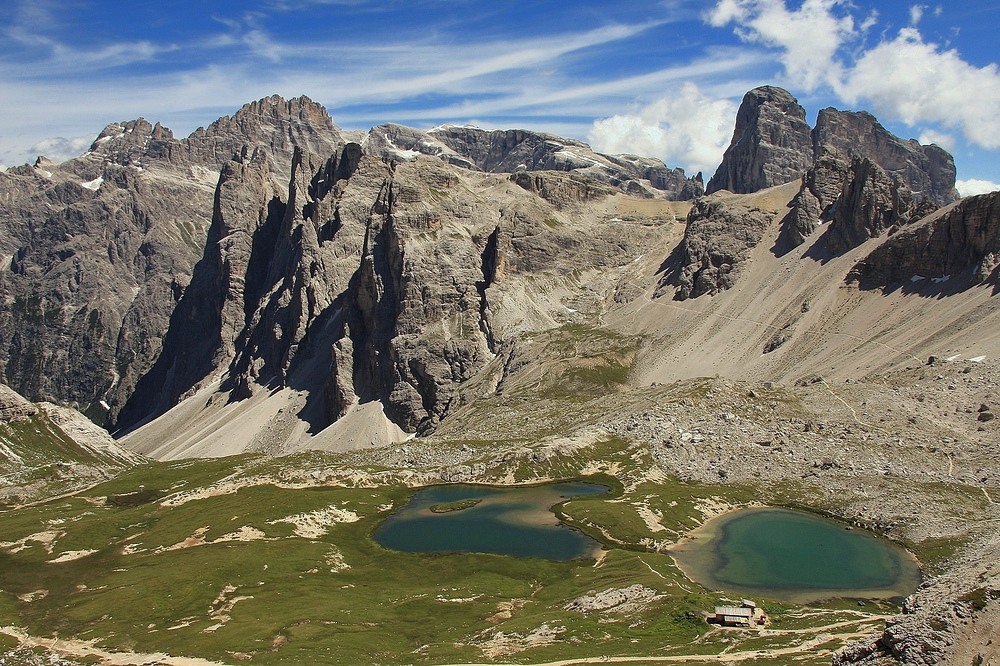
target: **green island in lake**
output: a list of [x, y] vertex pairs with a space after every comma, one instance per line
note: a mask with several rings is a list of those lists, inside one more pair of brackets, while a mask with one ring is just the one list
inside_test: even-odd
[[446, 513], [468, 509], [477, 505], [483, 500], [479, 499], [467, 499], [437, 504], [430, 506], [429, 510], [434, 513]]

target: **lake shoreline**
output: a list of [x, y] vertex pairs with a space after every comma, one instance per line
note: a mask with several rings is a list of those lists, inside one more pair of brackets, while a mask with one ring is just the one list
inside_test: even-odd
[[[687, 578], [709, 589], [740, 595], [762, 596], [799, 604], [813, 603], [835, 598], [877, 599], [898, 601], [914, 591], [922, 578], [918, 560], [906, 549], [871, 532], [860, 530], [825, 516], [783, 507], [756, 505], [733, 508], [711, 517], [684, 535], [667, 550], [677, 567]], [[727, 528], [735, 522], [753, 517], [760, 521], [764, 512], [774, 519], [817, 522], [814, 529], [827, 529], [827, 538], [841, 536], [843, 542], [878, 550], [879, 556], [887, 562], [886, 569], [894, 578], [894, 583], [882, 585], [827, 585], [790, 582], [784, 586], [773, 581], [764, 584], [744, 584], [720, 579], [721, 572], [732, 568], [726, 549], [740, 553], [743, 559], [761, 558], [760, 554], [746, 551], [746, 546], [736, 547], [725, 542]], [[858, 572], [870, 573], [859, 565]], [[767, 580], [761, 571], [758, 580]], [[875, 566], [865, 559], [870, 568]], [[794, 574], [802, 573], [795, 568]]]

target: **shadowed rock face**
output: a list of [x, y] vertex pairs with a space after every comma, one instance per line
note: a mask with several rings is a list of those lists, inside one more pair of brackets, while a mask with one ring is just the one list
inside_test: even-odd
[[876, 237], [898, 224], [909, 222], [914, 209], [913, 196], [906, 186], [888, 175], [884, 170], [868, 158], [855, 158], [845, 179], [842, 192], [832, 209], [832, 218], [825, 239], [827, 249], [834, 254], [841, 254], [872, 238]]
[[13, 258], [10, 269], [0, 273], [0, 292], [12, 307], [0, 309], [0, 376], [29, 399], [79, 403], [97, 421], [112, 420], [157, 357], [172, 314], [189, 281], [196, 261], [203, 256], [220, 168], [246, 145], [264, 148], [273, 184], [284, 197], [293, 144], [305, 144], [329, 155], [342, 140], [323, 108], [304, 97], [287, 101], [273, 96], [251, 104], [182, 140], [175, 139], [169, 130], [141, 119], [107, 125], [85, 155], [55, 166], [40, 157], [36, 167], [22, 166], [0, 174], [0, 247]]
[[798, 246], [824, 222], [830, 222], [829, 230], [824, 235], [825, 251], [835, 255], [843, 253], [899, 224], [906, 224], [957, 198], [953, 158], [937, 146], [922, 146], [915, 141], [903, 141], [890, 133], [869, 114], [825, 109], [820, 112], [813, 135], [816, 158], [813, 165], [803, 177], [801, 189], [784, 221], [783, 234], [786, 248]]
[[945, 278], [962, 279], [973, 284], [987, 283], [998, 284], [997, 267], [1000, 263], [1000, 193], [993, 193], [964, 199], [901, 230], [877, 247], [855, 266], [849, 279], [857, 279], [864, 288], [885, 288], [900, 284], [910, 284], [913, 279]]
[[793, 96], [783, 89], [771, 86], [763, 86], [752, 90], [745, 95], [738, 112], [733, 138], [718, 169], [707, 185], [706, 193], [710, 194], [722, 190], [738, 193], [750, 193], [797, 179], [811, 166], [813, 154], [811, 130], [806, 120], [805, 111]]
[[236, 337], [245, 325], [244, 303], [247, 296], [260, 290], [259, 265], [251, 266], [253, 244], [257, 237], [274, 236], [273, 230], [283, 215], [285, 207], [272, 188], [269, 168], [263, 150], [245, 148], [223, 167], [216, 191], [213, 215], [202, 258], [194, 267], [191, 281], [173, 312], [164, 338], [162, 351], [153, 367], [140, 378], [134, 391], [117, 419], [119, 423], [132, 424], [151, 414], [161, 413], [176, 403], [183, 393], [233, 356]]

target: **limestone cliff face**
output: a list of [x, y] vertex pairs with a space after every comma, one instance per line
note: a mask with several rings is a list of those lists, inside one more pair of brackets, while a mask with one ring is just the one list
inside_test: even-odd
[[245, 146], [264, 147], [273, 185], [284, 197], [293, 145], [303, 144], [329, 155], [342, 139], [323, 108], [304, 97], [288, 101], [274, 96], [251, 104], [184, 139], [177, 140], [168, 129], [141, 119], [107, 125], [83, 156], [57, 165], [40, 158], [35, 167], [18, 167], [0, 175], [0, 247], [13, 261], [0, 275], [0, 291], [8, 305], [0, 309], [0, 377], [32, 399], [79, 403], [94, 419], [112, 421], [159, 354], [172, 313], [191, 278], [195, 263], [203, 256], [220, 168]]
[[[0, 176], [0, 187], [22, 191], [23, 195], [0, 205], [0, 218], [16, 221], [3, 227], [4, 243], [12, 259], [0, 274], [0, 289], [6, 304], [0, 311], [0, 368], [4, 381], [34, 400], [76, 401], [98, 420], [108, 410], [99, 403], [104, 400], [112, 412], [159, 351], [159, 341], [174, 306], [189, 279], [191, 268], [204, 241], [207, 212], [211, 210], [211, 190], [198, 182], [165, 176], [154, 185], [154, 176], [136, 166], [122, 166], [92, 153], [60, 173], [39, 169]], [[72, 169], [89, 172], [81, 177]]]
[[823, 223], [832, 222], [826, 237], [827, 251], [839, 255], [896, 224], [903, 223], [919, 212], [924, 214], [957, 198], [953, 158], [941, 148], [895, 137], [868, 113], [824, 109], [819, 112], [816, 128], [810, 129], [805, 120], [805, 113], [792, 96], [780, 88], [765, 86], [748, 92], [740, 108], [733, 139], [718, 170], [706, 187], [709, 194], [723, 189], [739, 193], [748, 193], [801, 178], [802, 187], [784, 220], [781, 245], [785, 251], [802, 244]]
[[[335, 415], [356, 401], [381, 400], [390, 418], [407, 431], [429, 432], [457, 404], [459, 387], [478, 373], [493, 357], [499, 345], [493, 330], [487, 293], [505, 263], [503, 233], [509, 223], [478, 201], [465, 198], [451, 169], [427, 162], [398, 165], [383, 187], [367, 221], [360, 264], [345, 298], [344, 335], [334, 353], [334, 372], [327, 388]], [[464, 227], [469, 235], [453, 233]], [[436, 206], [432, 192], [440, 193]]]
[[771, 86], [763, 86], [750, 91], [745, 95], [738, 111], [733, 138], [718, 169], [707, 185], [706, 192], [710, 194], [722, 190], [738, 193], [749, 193], [798, 179], [811, 166], [813, 154], [811, 131], [804, 110], [793, 96], [783, 89]]
[[118, 423], [132, 424], [150, 415], [161, 413], [175, 404], [183, 393], [232, 358], [236, 338], [245, 323], [244, 305], [246, 298], [260, 289], [259, 267], [251, 264], [253, 246], [274, 235], [273, 229], [284, 214], [285, 206], [271, 185], [270, 170], [262, 149], [245, 148], [223, 167], [216, 190], [212, 221], [207, 237], [202, 258], [194, 267], [191, 280], [172, 313], [157, 362], [140, 378], [129, 400], [117, 418]]
[[324, 382], [329, 369], [330, 349], [343, 316], [343, 296], [357, 267], [361, 229], [375, 196], [371, 185], [387, 178], [388, 166], [381, 163], [363, 163], [359, 145], [351, 143], [327, 159], [299, 151], [293, 160], [287, 206], [275, 238], [257, 239], [253, 259], [262, 268], [260, 288], [245, 301], [246, 318], [237, 345], [226, 388], [232, 387], [234, 399], [248, 396], [263, 386], [299, 385], [312, 391]]
[[761, 241], [771, 219], [769, 214], [743, 201], [709, 196], [698, 199], [688, 216], [684, 239], [672, 258], [668, 262], [672, 264], [662, 279], [657, 294], [661, 295], [672, 291], [675, 301], [718, 293], [732, 287], [738, 277], [741, 264], [747, 260], [750, 251]]
[[903, 140], [890, 133], [869, 113], [848, 111], [826, 108], [819, 112], [816, 126], [813, 132], [813, 142], [817, 153], [824, 148], [845, 158], [849, 161], [855, 157], [866, 157], [879, 166], [896, 181], [906, 185], [917, 201], [928, 200], [940, 206], [957, 199], [955, 187], [956, 170], [952, 156], [936, 145], [921, 145], [915, 140]]
[[827, 249], [835, 254], [841, 254], [870, 239], [878, 236], [895, 226], [909, 221], [915, 208], [912, 193], [904, 184], [893, 178], [869, 158], [855, 158], [845, 179], [841, 195], [832, 207], [829, 228], [824, 237]]
[[855, 266], [849, 278], [858, 280], [864, 288], [886, 288], [902, 284], [921, 286], [924, 280], [948, 278], [974, 284], [984, 283], [998, 284], [998, 266], [1000, 262], [1000, 192], [963, 199], [901, 230], [877, 247]]
[[914, 140], [905, 141], [891, 134], [868, 113], [840, 111], [830, 108], [820, 111], [813, 137], [815, 158], [812, 166], [802, 179], [802, 187], [785, 220], [784, 235], [787, 247], [797, 247], [823, 223], [830, 222], [829, 230], [824, 235], [825, 250], [835, 255], [843, 253], [899, 224], [903, 224], [927, 214], [956, 198], [954, 161], [947, 152], [934, 145], [922, 146]]

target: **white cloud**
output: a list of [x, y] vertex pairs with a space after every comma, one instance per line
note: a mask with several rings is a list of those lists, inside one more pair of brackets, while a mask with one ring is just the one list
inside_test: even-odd
[[966, 180], [960, 180], [956, 181], [956, 187], [963, 197], [972, 196], [980, 194], [984, 194], [1000, 190], [1000, 183], [993, 182], [988, 180], [976, 179], [968, 179]]
[[798, 10], [788, 10], [784, 0], [720, 0], [706, 17], [711, 26], [720, 27], [735, 23], [736, 34], [744, 41], [781, 49], [780, 57], [790, 84], [811, 91], [823, 84], [838, 81], [841, 65], [835, 57], [842, 46], [860, 35], [853, 16], [845, 10], [851, 6], [848, 0], [804, 0]]
[[96, 136], [83, 136], [74, 138], [54, 137], [44, 139], [36, 143], [28, 149], [31, 154], [37, 156], [44, 156], [51, 160], [59, 162], [81, 155], [91, 144]]
[[931, 129], [926, 129], [920, 134], [919, 143], [923, 145], [934, 144], [951, 152], [955, 150], [956, 141], [954, 136]]
[[609, 154], [628, 153], [659, 158], [669, 165], [681, 164], [688, 173], [709, 172], [717, 166], [731, 138], [737, 106], [732, 101], [725, 99], [712, 99], [703, 94], [695, 84], [688, 82], [683, 84], [675, 96], [662, 98], [630, 114], [616, 115], [594, 122], [587, 139], [595, 149]]
[[[910, 26], [868, 48], [854, 44], [864, 31], [874, 25], [872, 15], [855, 28], [854, 5], [848, 0], [803, 0], [798, 9], [789, 10], [786, 0], [718, 0], [705, 19], [717, 27], [734, 24], [736, 33], [743, 41], [758, 43], [777, 50], [789, 84], [811, 92], [824, 84], [851, 106], [867, 105], [883, 119], [902, 121], [911, 127], [927, 123], [961, 131], [970, 142], [987, 149], [1000, 149], [1000, 70], [995, 62], [978, 68], [964, 60], [956, 50], [924, 40], [916, 25], [929, 7], [923, 3], [909, 7]], [[936, 16], [942, 11], [940, 5], [933, 10]]]
[[911, 126], [925, 122], [939, 123], [946, 127], [960, 129], [970, 141], [982, 147], [994, 149], [1000, 148], [1000, 71], [995, 63], [979, 68], [969, 64], [954, 50], [942, 50], [938, 45], [925, 42], [916, 28], [903, 28], [894, 39], [882, 42], [862, 55], [840, 85], [838, 92], [849, 103], [855, 104], [864, 99], [872, 103], [877, 114], [899, 119]]

